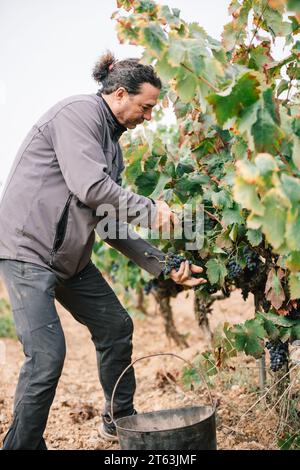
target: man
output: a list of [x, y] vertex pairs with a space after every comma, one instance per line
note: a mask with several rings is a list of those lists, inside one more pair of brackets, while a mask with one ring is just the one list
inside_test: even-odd
[[[137, 223], [136, 212], [145, 214], [137, 220], [142, 226], [159, 228], [170, 222], [176, 223], [175, 216], [164, 201], [154, 201], [122, 188], [120, 175], [124, 167], [121, 150], [118, 141], [123, 132], [151, 118], [151, 113], [160, 93], [161, 83], [150, 66], [143, 65], [132, 59], [117, 62], [110, 52], [100, 58], [93, 71], [94, 79], [102, 85], [101, 93], [75, 96], [60, 101], [46, 112], [32, 128], [20, 148], [4, 189], [0, 206], [0, 271], [5, 281], [10, 298], [18, 337], [22, 344], [26, 358], [21, 370], [15, 396], [13, 421], [4, 439], [3, 449], [47, 449], [43, 434], [65, 357], [65, 339], [54, 302], [56, 298], [77, 320], [88, 328], [96, 349], [100, 382], [103, 388], [106, 402], [103, 417], [102, 436], [112, 440], [116, 439], [116, 431], [110, 417], [110, 398], [117, 379], [131, 361], [133, 322], [90, 258], [94, 239], [94, 231], [100, 219], [98, 211], [102, 204], [108, 204], [118, 211], [125, 202], [125, 223]], [[141, 239], [106, 239], [106, 241], [153, 274], [158, 276], [162, 269], [156, 259], [164, 257], [161, 252]], [[117, 418], [135, 413], [133, 402], [135, 387], [134, 373], [131, 368], [120, 383], [114, 405], [114, 417]], [[183, 263], [178, 272], [173, 270], [170, 276], [175, 282], [190, 286], [199, 284], [204, 280], [191, 278], [188, 263]], [[201, 268], [192, 265], [191, 271], [200, 272]]]

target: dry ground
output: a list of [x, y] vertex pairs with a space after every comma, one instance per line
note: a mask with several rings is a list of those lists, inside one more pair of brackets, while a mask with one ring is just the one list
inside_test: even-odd
[[[87, 330], [79, 324], [61, 306], [57, 305], [66, 337], [67, 345], [67, 356], [63, 372], [51, 410], [45, 435], [49, 449], [118, 449], [118, 445], [105, 442], [98, 436], [97, 428], [99, 427], [103, 398], [97, 375], [95, 352]], [[255, 406], [239, 424], [237, 432], [233, 430], [242, 415], [260, 395], [257, 388], [258, 378], [257, 362], [242, 355], [235, 364], [235, 370], [224, 373], [216, 380], [212, 393], [217, 402], [218, 442], [218, 449], [269, 449], [276, 448], [276, 441], [274, 433], [274, 419], [272, 411], [268, 419], [264, 419], [264, 407], [259, 405]], [[164, 333], [162, 320], [153, 301], [149, 299], [148, 316], [134, 315], [135, 332], [134, 339], [134, 359], [146, 355], [161, 352], [177, 353], [186, 359], [193, 359], [196, 353], [206, 349], [210, 342], [197, 325], [193, 313], [193, 291], [187, 296], [185, 292], [173, 300], [175, 324], [181, 333], [188, 333], [189, 347], [182, 350], [169, 342]], [[135, 406], [139, 412], [157, 410], [203, 403], [207, 394], [203, 389], [185, 392], [179, 383], [169, 382], [164, 377], [164, 372], [170, 372], [173, 377], [179, 377], [182, 364], [178, 359], [160, 357], [141, 361], [136, 364], [137, 389], [135, 399]], [[19, 370], [23, 361], [23, 356], [20, 344], [12, 339], [5, 339], [6, 357], [5, 363], [0, 364], [0, 438], [3, 437], [11, 419], [13, 396]], [[253, 314], [253, 303], [251, 298], [244, 303], [238, 291], [229, 298], [215, 303], [211, 323], [212, 329], [220, 322], [228, 321], [235, 324], [249, 317]]]

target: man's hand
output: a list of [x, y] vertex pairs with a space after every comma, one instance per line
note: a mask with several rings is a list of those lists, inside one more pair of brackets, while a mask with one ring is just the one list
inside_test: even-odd
[[152, 228], [159, 230], [160, 228], [163, 230], [168, 230], [173, 224], [173, 227], [178, 224], [179, 224], [179, 220], [175, 213], [171, 211], [167, 203], [161, 200], [156, 200], [155, 202], [155, 206], [157, 210], [156, 218], [155, 220]]
[[204, 270], [199, 266], [192, 264], [191, 266], [188, 261], [186, 261], [181, 263], [179, 270], [172, 269], [169, 276], [173, 281], [179, 284], [189, 287], [193, 287], [207, 282], [207, 280], [203, 278], [193, 278], [190, 273], [200, 273]]

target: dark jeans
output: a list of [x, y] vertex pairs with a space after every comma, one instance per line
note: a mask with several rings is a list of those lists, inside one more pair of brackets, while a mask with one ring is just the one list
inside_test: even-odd
[[[0, 260], [0, 274], [4, 279], [9, 295], [18, 337], [22, 344], [24, 353], [26, 358], [21, 370], [15, 396], [13, 422], [4, 439], [3, 449], [47, 449], [43, 438], [50, 407], [53, 401], [58, 381], [62, 371], [65, 355], [65, 338], [54, 302], [55, 298], [72, 314], [74, 318], [89, 329], [96, 351], [99, 376], [106, 400], [103, 414], [110, 411], [110, 400], [115, 383], [122, 372], [131, 361], [133, 322], [104, 278], [91, 261], [80, 273], [68, 280], [63, 280], [47, 269], [32, 263], [10, 260]], [[121, 381], [116, 392], [114, 403], [115, 418], [133, 413], [133, 397], [135, 390], [135, 380], [133, 368], [130, 368]]]

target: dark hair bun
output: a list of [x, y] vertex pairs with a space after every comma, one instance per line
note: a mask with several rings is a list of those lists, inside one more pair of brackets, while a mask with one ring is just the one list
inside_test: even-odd
[[92, 75], [95, 81], [99, 83], [101, 83], [108, 75], [111, 69], [114, 65], [116, 63], [116, 59], [114, 55], [109, 51], [106, 52], [106, 53], [102, 55], [96, 63], [93, 69]]

